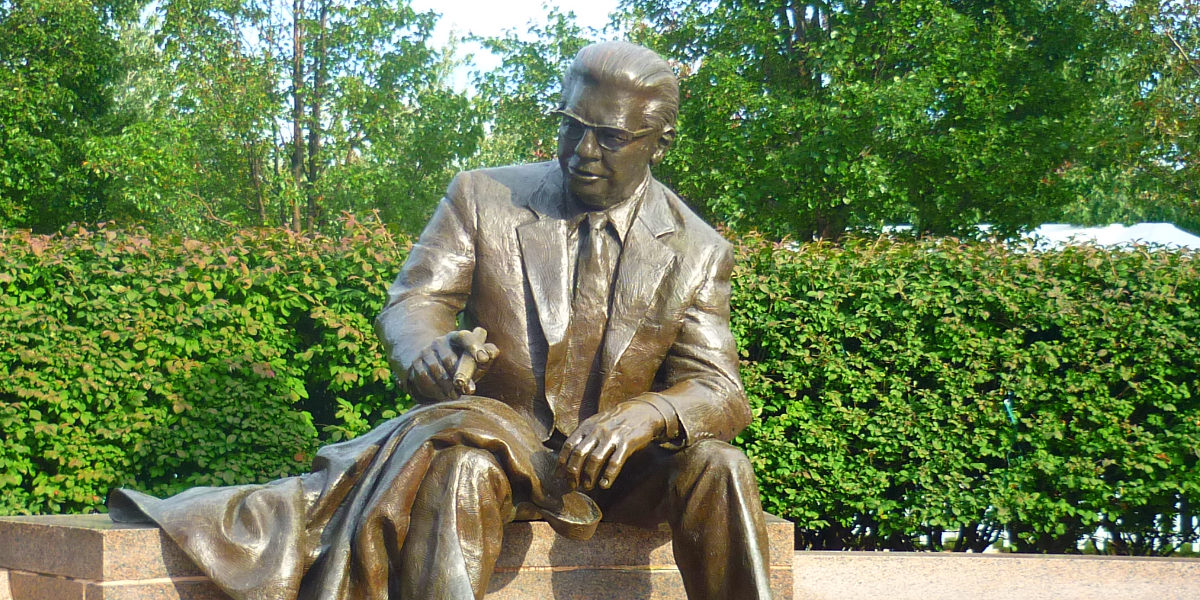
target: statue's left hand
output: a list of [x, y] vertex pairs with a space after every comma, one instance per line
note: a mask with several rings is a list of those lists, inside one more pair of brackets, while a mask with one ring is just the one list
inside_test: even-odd
[[645, 447], [661, 435], [665, 427], [661, 413], [650, 404], [638, 401], [627, 401], [619, 404], [607, 411], [594, 415], [583, 422], [565, 441], [559, 453], [559, 469], [570, 489], [593, 489], [597, 484], [604, 489], [610, 488], [629, 456]]
[[487, 332], [482, 328], [477, 327], [471, 331], [462, 330], [450, 332], [436, 339], [418, 355], [409, 368], [406, 380], [410, 390], [429, 401], [441, 401], [457, 398], [460, 394], [474, 394], [474, 380], [480, 378], [500, 352], [496, 345], [486, 342]]

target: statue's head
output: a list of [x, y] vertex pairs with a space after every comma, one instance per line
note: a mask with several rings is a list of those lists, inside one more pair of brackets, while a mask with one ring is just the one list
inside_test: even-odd
[[562, 118], [558, 139], [559, 161], [571, 195], [582, 204], [591, 208], [608, 208], [629, 197], [649, 175], [649, 167], [660, 162], [675, 136], [675, 124], [679, 102], [678, 82], [670, 66], [656, 53], [646, 48], [625, 42], [606, 42], [587, 46], [578, 53], [564, 77], [562, 99], [557, 112]]

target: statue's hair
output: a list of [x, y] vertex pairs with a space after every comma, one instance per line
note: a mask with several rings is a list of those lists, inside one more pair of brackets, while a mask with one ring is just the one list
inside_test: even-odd
[[668, 63], [655, 52], [647, 48], [623, 41], [611, 41], [589, 45], [580, 50], [564, 76], [562, 89], [564, 101], [569, 91], [578, 83], [613, 85], [648, 92], [646, 119], [649, 126], [672, 129], [676, 122], [679, 106], [679, 85], [676, 76]]

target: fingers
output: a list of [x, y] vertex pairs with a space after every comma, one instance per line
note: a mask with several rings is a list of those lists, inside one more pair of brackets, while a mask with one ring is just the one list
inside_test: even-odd
[[487, 331], [477, 326], [471, 331], [459, 331], [453, 332], [447, 336], [447, 341], [458, 357], [454, 371], [453, 380], [454, 389], [460, 394], [475, 394], [475, 381], [484, 375], [493, 359], [500, 354], [497, 345], [486, 342]]
[[479, 366], [485, 366], [500, 354], [496, 344], [486, 343], [487, 331], [481, 327], [477, 327], [470, 331], [457, 331], [450, 334], [448, 340], [454, 349], [473, 357]]
[[596, 439], [587, 439], [573, 449], [569, 456], [566, 464], [564, 468], [566, 475], [567, 482], [572, 489], [578, 488], [582, 483], [580, 476], [584, 462], [590, 455], [597, 444]]
[[585, 433], [589, 428], [590, 418], [582, 423], [570, 434], [564, 442], [560, 450], [559, 459], [559, 464], [564, 466], [570, 454], [583, 438]]
[[443, 385], [446, 380], [444, 370], [437, 361], [423, 355], [409, 368], [408, 379], [410, 387], [420, 395], [431, 400], [438, 401], [444, 400], [450, 397], [450, 389]]
[[610, 488], [622, 469], [625, 462], [631, 454], [629, 445], [625, 443], [620, 443], [615, 448], [611, 456], [610, 456], [598, 482], [600, 487], [604, 489]]
[[585, 433], [591, 430], [591, 419], [580, 424], [564, 443], [558, 454], [558, 467], [559, 473], [566, 483], [569, 489], [577, 489], [579, 485], [580, 464], [594, 442], [585, 442]]
[[612, 485], [629, 455], [629, 445], [618, 436], [605, 432], [598, 435], [587, 437], [568, 451], [565, 445], [560, 457], [561, 473], [571, 489], [581, 488], [587, 490], [593, 489], [597, 486], [606, 489]]
[[577, 448], [594, 427], [599, 416], [594, 415], [580, 424], [567, 438], [560, 449], [558, 463], [561, 468], [566, 468], [572, 456], [577, 450]]
[[[612, 460], [618, 456], [618, 450], [624, 445], [615, 439], [611, 438], [598, 444], [596, 448], [583, 462], [582, 472], [580, 476], [581, 484], [584, 489], [592, 490], [596, 485], [598, 477], [603, 470], [606, 475], [601, 481], [601, 487], [608, 488], [612, 480], [620, 469], [620, 465], [614, 465]], [[607, 476], [610, 471], [614, 472], [612, 478]]]
[[418, 391], [434, 400], [443, 400], [453, 397], [453, 385], [451, 377], [452, 371], [448, 371], [444, 363], [432, 349], [427, 349], [418, 359], [412, 368], [414, 382], [418, 387]]
[[592, 489], [597, 486], [606, 490], [612, 486], [629, 456], [650, 444], [654, 439], [661, 416], [657, 410], [643, 402], [626, 402], [607, 412], [594, 415], [583, 422], [565, 441], [559, 453], [560, 473], [572, 488]]
[[571, 470], [570, 465], [573, 460], [579, 462], [577, 456], [582, 455], [584, 449], [580, 444], [583, 440], [583, 434], [588, 424], [586, 420], [569, 436], [560, 449], [558, 456], [558, 466], [560, 474], [564, 479], [570, 489], [576, 489], [579, 483], [578, 478], [579, 473], [578, 468]]
[[470, 353], [463, 353], [460, 358], [454, 374], [454, 386], [457, 392], [466, 395], [470, 395], [475, 393], [475, 378], [477, 374], [477, 364], [475, 359]]
[[593, 490], [597, 485], [607, 489], [615, 479], [631, 451], [626, 439], [624, 428], [600, 415], [596, 415], [584, 422], [568, 437], [559, 453], [560, 474], [571, 489]]
[[455, 370], [459, 358], [458, 353], [447, 336], [443, 336], [434, 340], [430, 347], [423, 353], [422, 357], [427, 358], [431, 361], [435, 361], [440, 368], [440, 372], [449, 375]]
[[[473, 393], [474, 380], [482, 375], [483, 369], [499, 352], [495, 345], [486, 343], [486, 330], [477, 327], [474, 331], [455, 331], [436, 339], [420, 353], [409, 369], [409, 382], [419, 394], [435, 401], [445, 400], [457, 397], [462, 393]], [[473, 369], [459, 360], [462, 354], [473, 356], [477, 367]], [[464, 383], [457, 383], [458, 379], [466, 379]]]
[[[494, 344], [486, 343], [481, 347], [481, 351], [477, 352], [463, 351], [463, 358], [460, 362], [460, 373], [465, 373], [462, 367], [462, 363], [470, 362], [469, 367], [469, 376], [473, 390], [473, 382], [481, 378], [485, 374], [495, 358], [499, 356], [499, 350]], [[480, 360], [481, 356], [484, 360]]]

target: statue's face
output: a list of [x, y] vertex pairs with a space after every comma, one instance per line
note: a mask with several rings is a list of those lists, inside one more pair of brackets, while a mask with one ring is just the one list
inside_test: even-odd
[[648, 99], [645, 92], [608, 85], [594, 85], [578, 82], [565, 92], [562, 119], [558, 137], [558, 159], [570, 193], [585, 208], [602, 209], [616, 205], [633, 194], [648, 175], [650, 165], [661, 157], [662, 131], [658, 128], [648, 128], [645, 117]]

